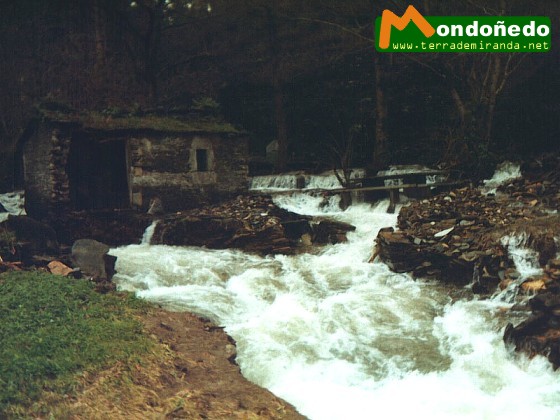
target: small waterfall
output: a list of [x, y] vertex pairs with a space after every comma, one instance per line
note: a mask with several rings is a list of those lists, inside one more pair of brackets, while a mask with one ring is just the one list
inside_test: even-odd
[[523, 279], [542, 274], [542, 270], [539, 263], [539, 256], [538, 252], [527, 247], [528, 237], [524, 234], [518, 234], [520, 235], [505, 236], [501, 241], [503, 246], [507, 247], [509, 254], [515, 265], [517, 270], [520, 274], [520, 278]]
[[159, 220], [154, 220], [146, 229], [144, 233], [141, 241], [141, 245], [150, 245], [152, 237], [159, 222]]
[[0, 194], [0, 203], [4, 208], [7, 212], [0, 212], [0, 223], [6, 220], [10, 214], [13, 215], [26, 215], [25, 206], [24, 191], [15, 191], [7, 193]]
[[523, 234], [502, 237], [501, 244], [507, 248], [508, 254], [513, 262], [518, 273], [519, 277], [513, 281], [504, 290], [497, 293], [494, 299], [504, 302], [513, 303], [518, 294], [520, 285], [527, 279], [531, 277], [541, 275], [543, 271], [539, 263], [539, 256], [538, 252], [527, 247], [527, 236]]
[[[257, 191], [278, 191], [299, 189], [303, 190], [322, 189], [335, 189], [343, 187], [333, 171], [328, 171], [317, 175], [303, 174], [285, 174], [258, 176], [252, 178], [250, 186], [250, 190]], [[350, 170], [350, 179], [355, 179], [365, 177], [365, 170], [360, 168], [356, 168]], [[298, 187], [298, 179], [303, 179], [303, 188], [300, 183]]]
[[482, 192], [486, 194], [495, 194], [499, 186], [503, 185], [508, 182], [521, 177], [522, 176], [520, 166], [521, 165], [506, 161], [498, 165], [491, 179], [486, 180], [482, 183], [484, 184], [481, 188]]
[[285, 190], [296, 189], [298, 176], [302, 175], [290, 174], [280, 174], [278, 175], [274, 175], [256, 176], [252, 178], [249, 189], [258, 191], [263, 190], [267, 191], [280, 190]]

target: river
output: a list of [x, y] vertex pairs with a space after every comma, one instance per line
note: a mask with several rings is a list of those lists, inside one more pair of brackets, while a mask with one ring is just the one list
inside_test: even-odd
[[118, 257], [116, 281], [120, 289], [135, 291], [140, 297], [178, 311], [190, 311], [210, 319], [224, 328], [237, 341], [238, 353], [237, 360], [245, 377], [290, 402], [303, 414], [312, 419], [428, 418], [433, 419], [560, 419], [560, 372], [554, 372], [546, 359], [540, 356], [530, 360], [506, 347], [501, 339], [507, 320], [520, 321], [506, 314], [512, 304], [501, 293], [493, 299], [479, 300], [467, 291], [457, 291], [429, 281], [415, 280], [406, 275], [392, 273], [382, 262], [368, 263], [377, 231], [382, 227], [396, 225], [396, 216], [385, 213], [388, 202], [375, 205], [357, 204], [341, 212], [333, 199], [327, 206], [321, 206], [322, 199], [303, 194], [276, 198], [277, 204], [289, 210], [308, 215], [324, 215], [356, 225], [357, 230], [349, 235], [349, 242], [320, 248], [311, 254], [261, 257], [234, 250], [209, 250], [192, 247], [153, 246], [146, 243], [113, 249], [111, 253]]

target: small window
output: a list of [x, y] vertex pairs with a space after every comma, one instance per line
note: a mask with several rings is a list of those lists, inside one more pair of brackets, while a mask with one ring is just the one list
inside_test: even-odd
[[208, 171], [208, 150], [206, 149], [196, 149], [196, 165], [197, 171], [201, 172], [205, 172]]

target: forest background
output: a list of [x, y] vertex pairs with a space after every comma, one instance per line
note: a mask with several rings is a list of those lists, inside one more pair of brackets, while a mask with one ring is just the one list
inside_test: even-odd
[[[22, 0], [0, 1], [0, 192], [13, 188], [13, 158], [17, 143], [40, 102], [80, 111], [101, 110], [108, 116], [139, 115], [152, 111], [177, 115], [192, 113], [219, 114], [250, 133], [253, 162], [261, 161], [268, 143], [277, 139], [279, 150], [274, 171], [297, 169], [322, 170], [337, 167], [361, 166], [376, 169], [392, 164], [420, 163], [458, 169], [473, 177], [485, 175], [497, 162], [558, 150], [560, 131], [560, 67], [559, 40], [560, 6], [559, 1], [451, 0], [397, 1], [271, 0]], [[549, 16], [552, 22], [552, 50], [545, 53], [447, 53], [387, 54], [374, 51], [374, 20], [386, 7], [400, 16], [410, 3], [425, 15], [528, 15]]]

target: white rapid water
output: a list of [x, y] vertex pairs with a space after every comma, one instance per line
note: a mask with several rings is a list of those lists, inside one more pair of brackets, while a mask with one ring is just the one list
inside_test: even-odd
[[24, 191], [16, 191], [14, 192], [0, 194], [0, 203], [4, 208], [8, 212], [0, 212], [0, 223], [7, 220], [9, 214], [16, 215], [24, 215], [26, 214], [24, 206]]
[[522, 176], [520, 166], [519, 164], [514, 163], [506, 161], [498, 165], [491, 179], [484, 181], [481, 189], [483, 193], [488, 194], [496, 194], [498, 187], [508, 182], [521, 177]]
[[344, 212], [339, 211], [335, 199], [321, 207], [322, 198], [299, 195], [278, 197], [277, 204], [299, 213], [328, 215], [357, 225], [357, 230], [349, 235], [349, 243], [328, 246], [310, 255], [262, 257], [231, 250], [219, 251], [188, 247], [133, 245], [111, 250], [118, 257], [116, 281], [121, 289], [136, 291], [139, 296], [174, 310], [192, 311], [226, 327], [226, 331], [237, 341], [239, 365], [247, 378], [292, 403], [304, 415], [317, 420], [378, 419], [560, 419], [560, 373], [555, 373], [544, 358], [538, 357], [530, 361], [505, 347], [502, 340], [503, 329], [507, 321], [503, 309], [510, 306], [498, 300], [452, 300], [449, 289], [435, 283], [413, 281], [409, 276], [392, 273], [381, 263], [368, 263], [377, 229], [396, 224], [396, 215], [385, 214], [386, 202], [373, 207], [363, 204], [352, 206]]
[[519, 276], [516, 280], [512, 281], [505, 289], [496, 293], [494, 299], [505, 302], [514, 303], [519, 294], [519, 287], [528, 277], [537, 276], [543, 274], [543, 270], [540, 265], [539, 260], [539, 253], [527, 246], [527, 235], [523, 234], [509, 235], [502, 238], [501, 243], [507, 250], [507, 252], [514, 264]]
[[507, 248], [508, 254], [513, 261], [517, 270], [520, 274], [520, 279], [525, 279], [532, 276], [542, 275], [543, 271], [539, 263], [539, 253], [527, 246], [527, 235], [523, 234], [506, 236], [501, 241], [503, 246]]
[[[297, 178], [303, 178], [305, 181], [302, 190], [317, 189], [332, 189], [341, 188], [341, 183], [331, 170], [330, 171], [315, 175], [294, 173], [292, 174], [272, 175], [256, 176], [252, 178], [250, 188], [251, 190], [266, 191], [292, 190], [297, 188]], [[360, 178], [365, 176], [365, 170], [359, 168], [351, 169], [350, 179]], [[339, 170], [341, 177], [343, 175]]]
[[141, 245], [150, 245], [153, 236], [156, 228], [159, 222], [159, 220], [154, 220], [151, 225], [147, 227], [145, 231], [141, 240]]

